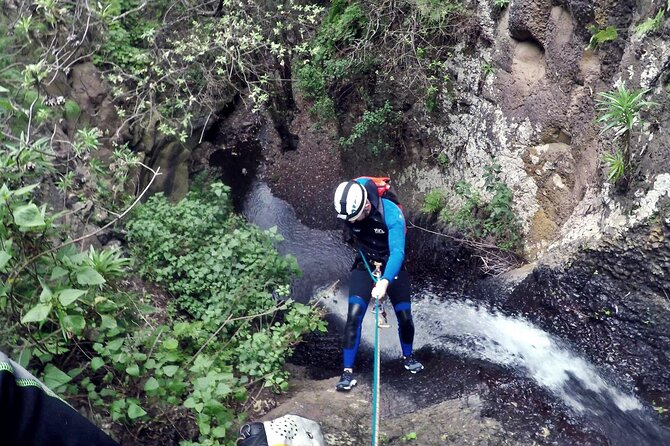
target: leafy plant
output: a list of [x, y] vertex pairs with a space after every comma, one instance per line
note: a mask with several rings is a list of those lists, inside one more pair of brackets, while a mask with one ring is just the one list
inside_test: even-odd
[[439, 88], [432, 85], [428, 87], [426, 94], [426, 108], [430, 113], [434, 112], [437, 108], [438, 104], [439, 92]]
[[440, 167], [444, 168], [448, 167], [448, 166], [450, 162], [449, 158], [447, 154], [443, 152], [440, 152], [437, 157], [437, 162]]
[[369, 149], [373, 154], [378, 155], [383, 151], [388, 150], [390, 146], [387, 141], [391, 126], [397, 121], [399, 114], [393, 111], [390, 101], [386, 101], [384, 106], [372, 111], [366, 110], [363, 114], [361, 121], [355, 124], [349, 136], [345, 138], [341, 137], [339, 142], [342, 147], [346, 148], [350, 148], [363, 139], [367, 140]]
[[625, 160], [622, 151], [617, 149], [614, 153], [608, 153], [604, 154], [602, 158], [608, 169], [608, 181], [615, 183], [624, 177], [626, 168]]
[[[156, 357], [152, 364], [138, 364], [138, 378], [149, 368], [161, 371], [148, 386], [151, 394], [160, 395], [161, 389], [177, 386], [175, 392], [166, 391], [161, 398], [170, 398], [193, 411], [200, 431], [200, 441], [205, 443], [220, 438], [233, 438], [234, 427], [239, 421], [238, 406], [248, 398], [248, 388], [256, 383], [277, 390], [287, 389], [287, 375], [282, 366], [294, 343], [307, 331], [326, 328], [316, 311], [311, 307], [286, 299], [278, 303], [273, 297], [273, 291], [286, 290], [291, 277], [298, 271], [295, 258], [279, 256], [271, 244], [280, 239], [273, 230], [263, 231], [248, 225], [240, 218], [233, 215], [227, 187], [215, 182], [207, 191], [193, 192], [177, 204], [172, 204], [160, 194], [154, 196], [136, 212], [128, 227], [128, 236], [140, 261], [140, 271], [163, 286], [175, 296], [174, 315], [188, 315], [166, 329], [169, 334], [162, 344], [171, 354]], [[153, 341], [148, 340], [141, 343], [147, 349]]]
[[[655, 411], [659, 414], [661, 415], [669, 411], [668, 410], [668, 409], [662, 406], [657, 404], [656, 401], [652, 401], [652, 406]], [[669, 7], [670, 9], [670, 5], [669, 3]]]
[[512, 251], [520, 247], [521, 239], [521, 227], [513, 210], [513, 195], [511, 189], [499, 178], [502, 171], [500, 164], [495, 163], [486, 167], [484, 176], [485, 180], [485, 189], [491, 196], [490, 201], [484, 201], [479, 191], [475, 190], [470, 183], [462, 181], [456, 183], [454, 191], [462, 200], [461, 206], [455, 209], [448, 207], [443, 208], [439, 216], [440, 220], [462, 231], [468, 236], [475, 239], [489, 239], [504, 251]]
[[122, 253], [117, 249], [111, 249], [99, 250], [91, 246], [90, 246], [87, 260], [90, 266], [102, 276], [110, 278], [116, 278], [123, 277], [130, 265], [130, 259], [123, 257]]
[[417, 435], [415, 432], [411, 432], [402, 436], [403, 443], [404, 442], [414, 441], [417, 440]]
[[595, 50], [602, 44], [606, 42], [613, 41], [618, 37], [618, 32], [614, 26], [609, 26], [604, 29], [599, 29], [594, 26], [589, 28], [592, 34], [589, 44], [587, 48]]
[[[402, 85], [402, 89], [419, 101], [425, 102], [426, 110], [431, 113], [437, 110], [445, 76], [445, 65], [457, 35], [462, 32], [474, 31], [473, 14], [463, 2], [455, 0], [403, 0], [396, 2], [377, 2], [366, 0], [354, 2], [340, 1], [332, 2], [327, 16], [314, 38], [302, 53], [303, 61], [297, 71], [297, 86], [312, 103], [311, 113], [320, 120], [338, 120], [348, 104], [362, 102], [366, 104], [368, 113], [374, 113], [375, 107], [389, 96], [379, 95], [376, 86]], [[390, 144], [382, 138], [373, 137], [367, 143], [368, 149], [377, 154], [387, 149]], [[355, 137], [341, 135], [341, 147], [346, 149]], [[339, 121], [339, 129], [348, 127]], [[396, 125], [403, 117], [398, 115]]]
[[635, 27], [635, 34], [640, 37], [644, 37], [647, 33], [653, 32], [661, 28], [665, 19], [665, 9], [661, 8], [658, 12], [655, 17], [646, 20], [640, 24]]
[[618, 138], [631, 131], [636, 124], [640, 122], [640, 111], [645, 108], [655, 105], [655, 103], [644, 100], [644, 96], [651, 90], [647, 89], [628, 90], [622, 81], [615, 90], [607, 92], [600, 92], [598, 102], [598, 110], [602, 113], [598, 120], [603, 126], [601, 134], [611, 130], [615, 130], [614, 139]]
[[313, 104], [310, 110], [313, 116], [325, 122], [336, 119], [334, 101], [330, 92], [333, 85], [354, 76], [362, 70], [363, 66], [348, 59], [340, 57], [338, 53], [338, 48], [350, 45], [361, 36], [369, 20], [358, 3], [348, 5], [344, 2], [335, 1], [332, 5], [327, 16], [313, 41], [302, 65], [297, 72], [297, 86]]
[[452, 0], [448, 1], [438, 0], [416, 0], [416, 7], [421, 18], [428, 23], [433, 25], [444, 23], [454, 12], [461, 12], [465, 9], [461, 2]]
[[81, 157], [90, 152], [99, 148], [100, 144], [99, 139], [102, 135], [99, 129], [95, 128], [85, 128], [77, 130], [75, 140], [73, 147], [76, 156]]
[[612, 91], [599, 93], [600, 99], [597, 100], [598, 108], [601, 114], [597, 120], [602, 126], [601, 134], [612, 131], [614, 132], [613, 140], [618, 146], [611, 157], [604, 158], [610, 169], [608, 178], [617, 178], [623, 190], [628, 188], [625, 172], [631, 168], [631, 150], [630, 145], [632, 129], [641, 122], [640, 113], [643, 109], [651, 107], [657, 104], [645, 100], [644, 96], [650, 91], [648, 89], [628, 90], [622, 82], [616, 89]]
[[483, 72], [484, 70], [485, 75], [494, 74], [495, 72], [495, 68], [491, 62], [485, 62], [482, 66]]
[[71, 100], [67, 100], [64, 105], [64, 114], [67, 120], [76, 120], [81, 115], [81, 110], [77, 102]]
[[[78, 407], [84, 401], [88, 410], [117, 429], [140, 431], [153, 424], [168, 425], [171, 412], [180, 411], [193, 434], [180, 432], [185, 444], [233, 444], [236, 426], [245, 416], [249, 395], [262, 387], [278, 391], [288, 387], [283, 362], [303, 333], [324, 327], [316, 309], [289, 300], [288, 284], [297, 271], [295, 259], [280, 256], [273, 247], [279, 236], [251, 226], [233, 214], [226, 188], [216, 185], [177, 208], [161, 196], [136, 211], [147, 229], [133, 231], [135, 258], [127, 258], [123, 251], [94, 248], [81, 251], [79, 245], [100, 230], [84, 233], [89, 217], [100, 212], [115, 216], [106, 226], [118, 223], [142, 197], [135, 197], [140, 159], [125, 145], [113, 146], [96, 128], [77, 128], [80, 106], [71, 100], [44, 101], [38, 91], [55, 76], [64, 75], [81, 56], [99, 50], [90, 35], [111, 38], [104, 43], [124, 45], [122, 50], [105, 61], [93, 56], [105, 68], [117, 99], [117, 111], [127, 125], [146, 123], [149, 115], [177, 137], [187, 134], [190, 121], [209, 105], [218, 105], [219, 91], [198, 89], [217, 79], [223, 81], [215, 86], [252, 93], [262, 100], [263, 70], [279, 66], [293, 41], [322, 10], [315, 6], [286, 0], [287, 12], [275, 7], [256, 16], [281, 23], [262, 36], [254, 35], [257, 3], [249, 2], [249, 9], [226, 5], [221, 17], [206, 13], [193, 25], [190, 7], [203, 5], [127, 0], [109, 0], [70, 7], [53, 0], [39, 0], [31, 7], [14, 11], [19, 29], [11, 34], [1, 20], [0, 93], [0, 126], [3, 148], [0, 152], [0, 313], [3, 323], [2, 348]], [[156, 308], [156, 297], [127, 288], [159, 290], [156, 284], [137, 284], [133, 265], [168, 288], [175, 302], [169, 309]], [[139, 22], [138, 16], [169, 9], [176, 15], [157, 15], [171, 24], [160, 34]], [[159, 245], [141, 238], [157, 228], [176, 228], [187, 237], [157, 233]], [[246, 50], [246, 59], [217, 60], [222, 47]], [[91, 160], [102, 146], [115, 151], [109, 160]], [[68, 133], [52, 134], [63, 114], [67, 120]], [[70, 198], [87, 197], [81, 208], [71, 208]], [[194, 66], [211, 68], [208, 80]], [[52, 191], [43, 189], [55, 181], [58, 187]], [[113, 33], [133, 32], [129, 39]], [[281, 41], [282, 33], [297, 32]], [[272, 296], [282, 293], [281, 302]]]
[[438, 213], [440, 211], [444, 208], [446, 198], [443, 191], [436, 189], [430, 192], [425, 196], [424, 200], [424, 204], [421, 210], [422, 212], [430, 214]]
[[500, 8], [502, 9], [508, 6], [509, 4], [509, 0], [494, 0], [494, 4]]

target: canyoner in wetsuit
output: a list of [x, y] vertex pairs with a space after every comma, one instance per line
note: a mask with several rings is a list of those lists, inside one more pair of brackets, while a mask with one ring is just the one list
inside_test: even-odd
[[[341, 183], [336, 190], [334, 198], [334, 205], [340, 219], [345, 220], [346, 230], [353, 238], [358, 249], [358, 254], [351, 270], [347, 319], [343, 335], [343, 373], [335, 388], [340, 391], [350, 390], [357, 383], [353, 376], [353, 368], [361, 337], [361, 328], [371, 297], [381, 299], [388, 293], [398, 321], [398, 330], [404, 365], [411, 373], [416, 373], [424, 368], [412, 355], [414, 332], [414, 325], [412, 320], [410, 295], [411, 289], [410, 279], [403, 266], [405, 251], [405, 221], [401, 208], [389, 198], [380, 197], [377, 186], [371, 178], [362, 177], [352, 181]], [[370, 275], [376, 261], [380, 263], [381, 275], [376, 283]]]

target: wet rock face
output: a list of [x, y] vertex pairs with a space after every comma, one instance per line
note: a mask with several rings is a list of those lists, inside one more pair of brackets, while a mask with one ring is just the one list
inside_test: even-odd
[[593, 361], [611, 372], [613, 376], [621, 380], [627, 390], [640, 396], [647, 404], [665, 408], [670, 407], [670, 379], [667, 372], [670, 368], [670, 297], [667, 291], [670, 287], [670, 223], [666, 221], [640, 228], [636, 233], [610, 243], [598, 251], [582, 252], [569, 268], [560, 271], [544, 268], [538, 269], [512, 292], [500, 305], [514, 313], [522, 312], [529, 318], [536, 321], [545, 329], [568, 339]]
[[[657, 107], [641, 116], [649, 123], [634, 130], [636, 166], [634, 185], [626, 197], [621, 197], [609, 189], [600, 155], [613, 147], [611, 134], [601, 135], [598, 123], [598, 92], [610, 90], [622, 80], [629, 89], [651, 88], [648, 100], [665, 102], [666, 93], [660, 87], [668, 82], [667, 69], [670, 64], [670, 44], [666, 43], [668, 31], [661, 30], [642, 38], [635, 36], [635, 27], [655, 14], [659, 7], [651, 2], [562, 0], [558, 1], [532, 0], [513, 3], [493, 20], [493, 15], [483, 7], [478, 10], [485, 35], [490, 36], [489, 42], [478, 45], [474, 54], [466, 49], [457, 49], [448, 71], [453, 84], [442, 106], [448, 113], [424, 123], [426, 132], [438, 141], [430, 146], [431, 150], [449, 160], [449, 168], [429, 170], [423, 166], [406, 168], [402, 180], [418, 191], [414, 199], [419, 200], [430, 190], [438, 188], [452, 190], [456, 181], [465, 180], [481, 190], [483, 170], [495, 158], [503, 168], [503, 179], [514, 192], [515, 212], [522, 222], [526, 239], [525, 253], [529, 259], [541, 257], [550, 246], [560, 244], [562, 248], [573, 251], [572, 241], [602, 235], [612, 225], [626, 229], [640, 223], [636, 217], [630, 218], [625, 215], [646, 200], [643, 196], [656, 188], [657, 179], [667, 173], [667, 165], [660, 161], [670, 156], [668, 139], [660, 134], [668, 120], [666, 107]], [[527, 159], [529, 153], [544, 145], [563, 148], [558, 153], [570, 152], [571, 167], [556, 172], [565, 188], [551, 191], [546, 176], [536, 174], [537, 166]], [[596, 51], [586, 49], [593, 33], [591, 26], [602, 29], [613, 25], [618, 31], [618, 39], [602, 44]], [[590, 217], [596, 223], [587, 231], [580, 231], [582, 221]]]
[[522, 155], [526, 169], [538, 186], [537, 198], [541, 205], [541, 209], [537, 212], [533, 218], [531, 230], [526, 244], [536, 245], [538, 249], [542, 248], [545, 241], [551, 239], [558, 229], [558, 222], [565, 221], [569, 216], [576, 203], [573, 191], [575, 181], [574, 177], [576, 168], [570, 145], [563, 143], [552, 143], [531, 147]]
[[517, 2], [511, 2], [509, 8], [509, 31], [512, 38], [520, 41], [533, 40], [543, 43], [544, 41], [549, 15], [551, 8], [551, 0], [533, 0], [535, 1]]

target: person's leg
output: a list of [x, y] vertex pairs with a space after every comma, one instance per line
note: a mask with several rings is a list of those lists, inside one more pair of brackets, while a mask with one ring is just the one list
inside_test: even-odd
[[414, 359], [412, 355], [415, 330], [412, 317], [411, 308], [411, 285], [409, 277], [406, 271], [402, 270], [394, 281], [389, 287], [388, 294], [393, 306], [398, 323], [398, 328], [399, 338], [403, 356], [405, 368], [414, 373], [423, 370], [423, 365]]
[[356, 383], [352, 376], [353, 368], [360, 342], [362, 322], [365, 315], [371, 295], [373, 283], [366, 271], [358, 270], [353, 270], [351, 274], [349, 296], [347, 320], [344, 329], [342, 344], [344, 372], [340, 381], [336, 386], [337, 390], [348, 390]]

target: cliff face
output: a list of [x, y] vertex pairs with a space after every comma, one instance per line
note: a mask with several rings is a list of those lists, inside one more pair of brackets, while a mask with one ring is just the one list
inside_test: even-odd
[[[503, 166], [503, 179], [514, 191], [516, 213], [522, 220], [526, 236], [525, 251], [529, 258], [539, 258], [550, 249], [594, 242], [606, 234], [619, 233], [646, 219], [657, 210], [659, 200], [669, 192], [667, 168], [659, 160], [668, 158], [667, 132], [662, 130], [668, 118], [666, 82], [670, 51], [666, 38], [668, 27], [642, 38], [635, 33], [635, 27], [656, 14], [660, 7], [648, 2], [554, 2], [540, 1], [514, 2], [496, 18], [486, 2], [478, 2], [478, 10], [483, 36], [475, 52], [463, 47], [458, 50], [447, 69], [455, 84], [451, 94], [443, 96], [442, 109], [450, 111], [437, 119], [426, 119], [421, 122], [422, 130], [436, 138], [431, 153], [444, 153], [451, 162], [447, 170], [415, 163], [404, 172], [403, 181], [414, 186], [418, 195], [438, 186], [452, 188], [458, 180], [467, 180], [483, 189], [483, 168], [495, 159]], [[619, 195], [607, 182], [600, 156], [611, 148], [611, 135], [601, 135], [597, 122], [597, 93], [610, 90], [622, 82], [630, 89], [649, 88], [649, 98], [659, 104], [641, 116], [645, 122], [633, 135], [633, 158], [638, 167], [629, 194]], [[601, 29], [613, 24], [619, 31], [617, 40], [600, 45], [596, 50], [587, 49], [591, 33], [587, 28], [591, 24]]]
[[[561, 257], [586, 244], [596, 246], [602, 238], [620, 234], [645, 221], [657, 212], [670, 191], [670, 173], [664, 160], [670, 159], [668, 93], [670, 58], [670, 25], [662, 19], [660, 28], [641, 36], [637, 26], [668, 7], [661, 1], [614, 1], [546, 0], [513, 1], [503, 10], [486, 0], [473, 0], [468, 7], [476, 19], [477, 35], [454, 47], [437, 77], [445, 80], [432, 109], [402, 88], [403, 80], [375, 87], [375, 94], [393, 97], [404, 121], [394, 159], [381, 159], [341, 150], [337, 141], [343, 130], [352, 126], [348, 112], [360, 112], [360, 103], [345, 103], [338, 125], [321, 125], [309, 114], [310, 105], [294, 87], [289, 116], [282, 128], [291, 136], [292, 150], [285, 150], [284, 138], [270, 113], [253, 114], [245, 109], [241, 101], [231, 102], [222, 112], [203, 123], [185, 144], [161, 139], [151, 125], [133, 132], [132, 143], [152, 167], [160, 166], [164, 174], [155, 187], [177, 198], [184, 195], [189, 175], [208, 163], [235, 170], [235, 153], [243, 152], [251, 140], [262, 147], [266, 162], [265, 176], [277, 194], [291, 203], [308, 225], [330, 227], [330, 200], [323, 197], [341, 178], [373, 172], [394, 175], [408, 209], [419, 209], [426, 193], [436, 188], [452, 192], [459, 181], [468, 181], [486, 197], [484, 172], [495, 161], [502, 167], [501, 178], [514, 192], [514, 211], [522, 223], [525, 255], [530, 260]], [[658, 104], [642, 113], [640, 125], [634, 126], [631, 141], [633, 166], [629, 191], [621, 194], [610, 185], [601, 155], [612, 150], [612, 133], [600, 134], [597, 106], [598, 93], [611, 90], [621, 84], [630, 89], [650, 89], [646, 98]], [[611, 26], [617, 29], [617, 38], [587, 49], [593, 33]], [[459, 196], [450, 192], [448, 206], [459, 206]], [[210, 143], [222, 150], [213, 162], [208, 157], [217, 150]], [[411, 85], [413, 72], [407, 71], [405, 85]]]
[[[407, 121], [402, 162], [381, 167], [373, 161], [338, 163], [333, 160], [331, 172], [341, 171], [345, 176], [381, 171], [395, 175], [407, 208], [418, 209], [426, 192], [436, 188], [451, 190], [459, 180], [468, 181], [483, 191], [485, 168], [495, 160], [502, 166], [502, 178], [514, 192], [514, 207], [523, 224], [526, 257], [536, 263], [517, 275], [506, 293], [496, 286], [495, 303], [517, 314], [521, 312], [551, 332], [571, 340], [581, 352], [622, 378], [641, 398], [662, 408], [670, 404], [670, 383], [667, 376], [670, 321], [667, 317], [670, 282], [668, 198], [670, 191], [670, 147], [668, 85], [670, 78], [670, 23], [665, 19], [659, 29], [643, 36], [636, 32], [638, 26], [667, 7], [666, 1], [570, 1], [532, 0], [512, 3], [502, 12], [485, 1], [475, 2], [481, 31], [475, 47], [459, 45], [444, 69], [450, 86], [441, 94], [438, 112], [428, 113], [424, 104], [414, 103], [403, 112]], [[629, 191], [622, 193], [609, 184], [601, 156], [612, 149], [612, 134], [601, 134], [597, 106], [598, 93], [611, 90], [621, 84], [630, 89], [650, 89], [647, 98], [657, 104], [641, 114], [641, 124], [633, 128], [631, 142], [633, 169]], [[304, 142], [290, 155], [293, 167], [309, 173], [321, 151], [337, 148], [333, 137], [327, 138], [328, 129], [316, 130], [305, 125], [293, 129]], [[280, 153], [267, 146], [273, 157], [275, 191], [291, 202], [301, 202], [287, 189]], [[613, 25], [618, 31], [617, 38], [590, 49], [586, 48], [595, 31]], [[327, 215], [331, 200], [321, 200], [321, 215]], [[322, 136], [319, 145], [307, 145], [315, 133]], [[449, 163], [435, 163], [440, 154]]]

